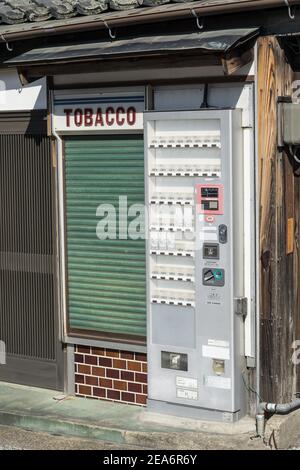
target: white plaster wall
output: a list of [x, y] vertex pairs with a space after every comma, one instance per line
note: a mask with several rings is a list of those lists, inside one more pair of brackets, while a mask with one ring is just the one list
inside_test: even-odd
[[24, 111], [46, 109], [47, 107], [47, 94], [46, 79], [44, 78], [23, 87], [22, 86], [16, 69], [2, 69], [0, 72], [0, 112], [17, 111]]

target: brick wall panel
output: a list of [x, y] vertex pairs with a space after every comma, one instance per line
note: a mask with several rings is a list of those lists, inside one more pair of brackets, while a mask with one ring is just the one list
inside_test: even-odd
[[147, 398], [147, 358], [146, 354], [117, 350], [83, 346], [75, 346], [75, 389], [76, 395], [93, 398], [120, 402], [142, 406], [146, 406]]

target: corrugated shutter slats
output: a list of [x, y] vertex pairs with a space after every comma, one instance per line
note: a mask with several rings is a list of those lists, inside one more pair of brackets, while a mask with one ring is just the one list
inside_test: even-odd
[[133, 204], [144, 204], [144, 153], [142, 136], [113, 136], [109, 137], [66, 138], [65, 149], [67, 241], [68, 297], [69, 325], [72, 330], [76, 329], [116, 334], [146, 336], [146, 278], [145, 241], [127, 239], [99, 240], [96, 235], [96, 228], [100, 218], [96, 216], [97, 207], [101, 204], [111, 204], [116, 208], [117, 220], [117, 235], [119, 224], [119, 196], [127, 196], [128, 207]]

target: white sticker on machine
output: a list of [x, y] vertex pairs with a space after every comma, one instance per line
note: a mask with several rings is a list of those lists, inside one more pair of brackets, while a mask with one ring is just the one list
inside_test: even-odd
[[198, 393], [197, 391], [182, 389], [177, 389], [177, 394], [176, 392], [177, 398], [181, 398], [191, 400], [198, 400]]
[[208, 345], [211, 346], [222, 347], [229, 348], [230, 344], [228, 341], [218, 340], [212, 339], [208, 339]]
[[229, 348], [213, 346], [209, 346], [203, 345], [202, 348], [202, 353], [203, 357], [207, 357], [215, 359], [219, 359], [230, 360], [230, 350]]
[[204, 379], [204, 385], [207, 387], [223, 389], [231, 390], [231, 378], [222, 377], [214, 376], [205, 376]]
[[177, 376], [176, 379], [176, 386], [179, 387], [195, 389], [199, 388], [198, 387], [198, 381], [197, 379], [184, 377]]

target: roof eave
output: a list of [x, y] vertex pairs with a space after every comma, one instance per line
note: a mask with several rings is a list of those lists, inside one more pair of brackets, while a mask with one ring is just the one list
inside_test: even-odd
[[[216, 5], [210, 5], [204, 4], [200, 1], [181, 4], [168, 4], [157, 7], [124, 11], [113, 13], [112, 12], [99, 14], [92, 17], [78, 17], [66, 20], [60, 20], [50, 21], [32, 24], [28, 23], [0, 28], [2, 42], [9, 41], [15, 41], [40, 37], [99, 30], [107, 29], [107, 25], [111, 28], [130, 26], [142, 24], [193, 18], [195, 13], [199, 17], [222, 14], [236, 13], [282, 7], [284, 7], [283, 0], [233, 0], [224, 4]], [[291, 6], [300, 4], [300, 0], [289, 0], [290, 7]]]

